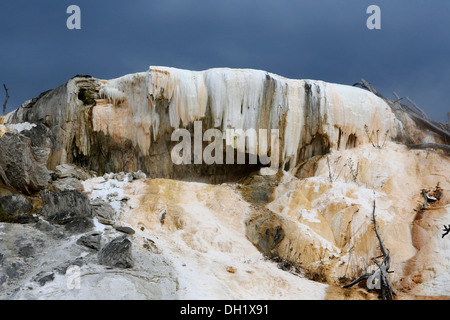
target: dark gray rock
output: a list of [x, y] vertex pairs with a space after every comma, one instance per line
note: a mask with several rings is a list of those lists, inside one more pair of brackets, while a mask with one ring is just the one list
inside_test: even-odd
[[24, 215], [26, 216], [22, 216], [18, 217], [16, 221], [15, 222], [22, 224], [29, 224], [37, 222], [40, 219], [37, 216], [33, 215]]
[[131, 235], [135, 233], [135, 230], [130, 227], [115, 225], [114, 226], [114, 227], [117, 231], [125, 233]]
[[24, 216], [32, 210], [33, 208], [30, 202], [26, 197], [20, 194], [16, 194], [12, 195], [8, 195], [0, 198], [0, 212], [1, 210], [7, 219], [8, 217], [11, 222], [15, 222], [20, 217]]
[[0, 273], [0, 285], [4, 284], [7, 280], [7, 276], [3, 274]]
[[6, 274], [8, 277], [13, 279], [20, 278], [24, 273], [23, 267], [21, 263], [17, 262], [12, 262], [6, 269]]
[[71, 221], [64, 225], [64, 229], [69, 233], [74, 234], [84, 233], [92, 229], [94, 226], [92, 218], [86, 217], [76, 217], [71, 220]]
[[36, 275], [33, 279], [33, 281], [38, 282], [40, 286], [44, 286], [47, 282], [50, 282], [54, 280], [55, 276], [56, 275], [52, 272], [40, 272], [40, 273]]
[[0, 139], [0, 165], [0, 177], [6, 184], [23, 193], [28, 194], [32, 194], [46, 188], [50, 179], [49, 171], [47, 170], [46, 163], [48, 156], [48, 151], [41, 149], [32, 147], [31, 139], [23, 135], [14, 133], [5, 133]]
[[74, 260], [70, 261], [68, 261], [54, 268], [54, 271], [61, 275], [65, 275], [68, 269], [73, 266], [77, 266], [79, 267], [83, 266], [84, 262], [83, 258], [81, 257], [79, 257]]
[[132, 253], [131, 252], [132, 244], [125, 234], [114, 239], [102, 248], [102, 249], [98, 254], [98, 259], [100, 264], [111, 267], [124, 268], [131, 268], [133, 265]]
[[52, 182], [52, 184], [56, 191], [73, 190], [83, 191], [84, 187], [80, 180], [79, 180], [75, 178], [68, 177], [66, 178], [59, 179], [57, 180]]
[[133, 179], [146, 179], [147, 177], [147, 175], [140, 170], [136, 171], [138, 172], [133, 172], [132, 175]]
[[53, 135], [52, 135], [50, 130], [43, 124], [38, 122], [39, 123], [35, 123], [35, 126], [29, 130], [25, 130], [20, 133], [31, 139], [31, 143], [32, 147], [49, 148], [51, 148], [52, 144], [56, 139], [57, 138]]
[[34, 255], [35, 251], [35, 250], [32, 244], [30, 243], [28, 243], [23, 246], [19, 248], [18, 252], [20, 256], [25, 257], [30, 257]]
[[70, 222], [77, 217], [82, 217], [91, 218], [93, 211], [87, 196], [75, 190], [67, 190], [59, 192], [51, 192], [45, 189], [42, 193], [42, 198], [43, 204], [42, 211], [45, 218], [51, 223], [64, 225]]
[[44, 232], [50, 232], [54, 230], [55, 228], [55, 226], [54, 226], [47, 221], [45, 220], [38, 220], [34, 226], [37, 229]]
[[107, 222], [107, 224], [113, 224], [113, 223], [116, 218], [116, 214], [114, 210], [110, 204], [100, 199], [96, 199], [92, 201], [91, 202], [94, 217], [95, 216], [98, 217], [100, 222]]
[[88, 179], [91, 178], [90, 174], [89, 174], [83, 169], [71, 164], [63, 164], [56, 166], [53, 175], [54, 180], [58, 179], [62, 179], [69, 178], [80, 180], [84, 180], [83, 181]]
[[67, 238], [67, 234], [64, 231], [60, 230], [56, 230], [56, 231], [52, 233], [52, 238], [55, 240], [59, 240]]
[[94, 232], [96, 231], [84, 235], [77, 240], [77, 244], [82, 245], [95, 250], [97, 251], [100, 250], [101, 246], [101, 233], [99, 232]]

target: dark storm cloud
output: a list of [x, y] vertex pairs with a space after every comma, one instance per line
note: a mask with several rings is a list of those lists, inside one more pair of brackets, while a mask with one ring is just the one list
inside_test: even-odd
[[[72, 1], [16, 1], [3, 4], [0, 13], [0, 82], [7, 84], [10, 89], [9, 111], [17, 107], [25, 100], [36, 96], [41, 92], [59, 85], [76, 74], [90, 74], [96, 77], [108, 79], [129, 73], [147, 70], [149, 65], [160, 65], [199, 70], [215, 67], [254, 68], [270, 71], [287, 77], [316, 79], [352, 85], [363, 77], [388, 97], [395, 91], [416, 101], [434, 119], [444, 121], [450, 108], [446, 98], [450, 83], [450, 1], [391, 0], [387, 1], [343, 0], [300, 1], [290, 0], [233, 0], [97, 1], [76, 0]], [[75, 3], [81, 7], [82, 30], [67, 30], [66, 25], [66, 7]], [[366, 29], [366, 9], [371, 3], [381, 7], [381, 30]], [[4, 97], [4, 92], [0, 93], [0, 102]]]

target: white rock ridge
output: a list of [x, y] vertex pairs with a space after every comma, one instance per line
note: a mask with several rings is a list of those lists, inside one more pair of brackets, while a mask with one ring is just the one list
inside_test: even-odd
[[[250, 139], [246, 142], [246, 153], [258, 155], [276, 155], [282, 168], [291, 171], [313, 156], [325, 154], [331, 150], [344, 150], [368, 143], [371, 138], [380, 142], [395, 140], [400, 141], [411, 133], [419, 132], [411, 119], [405, 127], [405, 121], [399, 121], [386, 101], [367, 90], [356, 87], [315, 80], [290, 79], [262, 70], [218, 68], [201, 71], [192, 71], [166, 67], [151, 66], [148, 71], [123, 76], [116, 79], [102, 80], [86, 76], [76, 76], [61, 86], [27, 102], [4, 118], [5, 126], [18, 123], [43, 124], [48, 128], [47, 144], [51, 151], [48, 162], [49, 169], [53, 170], [58, 164], [73, 163], [102, 174], [109, 172], [128, 172], [141, 170], [152, 177], [175, 178], [211, 175], [218, 177], [218, 170], [225, 176], [230, 175], [230, 166], [219, 170], [201, 167], [189, 168], [177, 166], [171, 158], [171, 151], [178, 142], [172, 141], [171, 136], [176, 128], [185, 128], [193, 132], [194, 121], [202, 121], [202, 130], [217, 129], [225, 135], [227, 129], [242, 130], [246, 133], [253, 128], [257, 133], [270, 135], [273, 130], [277, 130], [278, 140], [271, 141], [272, 137], [266, 136], [267, 146]], [[220, 177], [213, 182], [223, 182]], [[237, 151], [243, 151], [232, 144]]]
[[[252, 129], [278, 129], [282, 131], [282, 158], [284, 163], [290, 159], [295, 163], [302, 148], [313, 143], [315, 139], [323, 137], [328, 141], [322, 142], [330, 147], [335, 148], [358, 144], [367, 140], [364, 125], [373, 131], [379, 130], [381, 137], [388, 131], [390, 136], [395, 136], [401, 128], [387, 104], [380, 98], [365, 90], [354, 87], [311, 80], [292, 80], [261, 70], [220, 68], [201, 71], [194, 71], [152, 66], [147, 72], [127, 75], [120, 78], [103, 82], [99, 92], [106, 101], [98, 104], [93, 113], [93, 127], [95, 131], [101, 131], [116, 138], [127, 138], [140, 148], [143, 154], [147, 154], [152, 141], [151, 136], [156, 141], [161, 127], [166, 126], [173, 128], [185, 127], [197, 120], [208, 118], [212, 127], [224, 130], [228, 128], [247, 130]], [[161, 100], [168, 100], [168, 124], [161, 123], [161, 116], [157, 106]]]

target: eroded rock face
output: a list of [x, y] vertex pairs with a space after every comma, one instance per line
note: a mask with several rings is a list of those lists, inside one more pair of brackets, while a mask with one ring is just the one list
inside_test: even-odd
[[[397, 120], [387, 103], [370, 92], [359, 88], [310, 80], [290, 80], [265, 71], [233, 69], [212, 69], [198, 72], [162, 67], [152, 67], [146, 72], [128, 75], [112, 80], [100, 80], [90, 77], [77, 76], [58, 88], [42, 94], [39, 98], [25, 104], [5, 118], [5, 122], [10, 124], [28, 122], [36, 125], [29, 133], [40, 130], [42, 143], [52, 148], [47, 164], [52, 171], [60, 164], [73, 163], [102, 174], [106, 172], [128, 172], [141, 170], [153, 177], [200, 180], [218, 183], [243, 177], [250, 171], [258, 170], [261, 165], [218, 165], [193, 164], [189, 165], [175, 165], [171, 157], [172, 148], [179, 142], [171, 139], [172, 132], [178, 128], [186, 128], [194, 135], [194, 121], [202, 121], [202, 135], [206, 130], [215, 128], [225, 133], [226, 129], [258, 130], [278, 130], [279, 138], [275, 147], [268, 135], [267, 155], [276, 153], [281, 168], [292, 171], [305, 160], [317, 155], [322, 155], [333, 149], [351, 148], [367, 142], [370, 134], [376, 133], [388, 140], [395, 139], [400, 140], [406, 134], [401, 122]], [[248, 154], [263, 153], [251, 141], [244, 152]], [[237, 142], [225, 141], [223, 146], [228, 143], [239, 152]], [[48, 128], [45, 133], [42, 125]]]
[[42, 210], [45, 218], [51, 223], [63, 225], [71, 222], [75, 219], [82, 218], [92, 218], [93, 212], [88, 198], [83, 194], [75, 190], [67, 190], [59, 192], [52, 192], [45, 190], [42, 194], [42, 199], [43, 203]]
[[48, 153], [46, 150], [32, 147], [30, 139], [22, 135], [13, 133], [5, 133], [0, 139], [0, 176], [4, 183], [25, 194], [31, 194], [39, 191], [47, 187], [50, 177], [46, 164]]

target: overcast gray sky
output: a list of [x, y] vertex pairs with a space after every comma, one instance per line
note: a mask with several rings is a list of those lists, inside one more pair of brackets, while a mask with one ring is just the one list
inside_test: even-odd
[[[363, 77], [387, 97], [392, 97], [392, 91], [412, 99], [433, 118], [440, 121], [447, 121], [447, 113], [450, 109], [448, 95], [450, 87], [450, 0], [388, 0], [384, 1], [342, 0], [150, 0], [78, 0], [32, 1], [16, 0], [3, 2], [0, 8], [0, 84], [5, 83], [9, 89], [8, 111], [15, 109], [24, 101], [58, 86], [77, 74], [89, 74], [97, 78], [109, 79], [130, 73], [145, 71], [150, 65], [169, 66], [194, 70], [202, 70], [215, 67], [250, 68], [266, 70], [289, 78], [321, 80], [352, 85]], [[74, 4], [81, 8], [81, 30], [70, 30], [66, 27], [67, 7]], [[367, 7], [374, 4], [381, 8], [381, 30], [370, 30], [366, 27]], [[1, 90], [0, 101], [2, 105], [6, 94]]]

